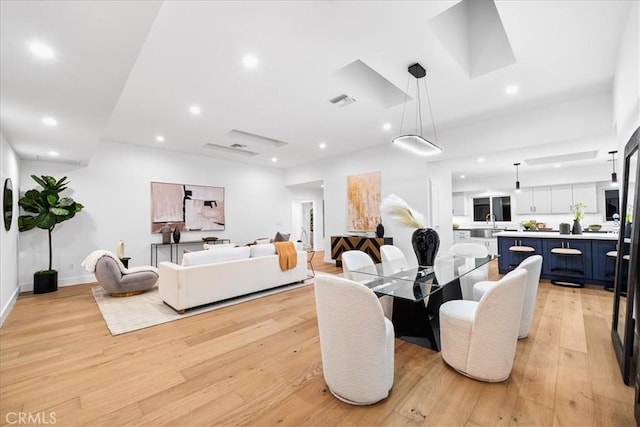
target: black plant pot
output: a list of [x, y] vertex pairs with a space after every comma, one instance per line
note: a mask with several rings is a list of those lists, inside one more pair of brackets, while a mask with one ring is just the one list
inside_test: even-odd
[[58, 272], [55, 270], [45, 270], [34, 273], [34, 281], [33, 294], [40, 294], [58, 291]]
[[430, 228], [421, 228], [414, 231], [412, 235], [412, 245], [420, 266], [434, 266], [434, 260], [438, 251], [440, 242], [438, 233], [434, 230]]

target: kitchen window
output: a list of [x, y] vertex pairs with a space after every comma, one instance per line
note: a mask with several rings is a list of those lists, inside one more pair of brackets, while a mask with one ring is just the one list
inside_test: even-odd
[[495, 215], [495, 221], [511, 221], [511, 200], [510, 196], [500, 196], [498, 197], [485, 197], [473, 198], [473, 213], [475, 222], [483, 222], [491, 219], [490, 214]]

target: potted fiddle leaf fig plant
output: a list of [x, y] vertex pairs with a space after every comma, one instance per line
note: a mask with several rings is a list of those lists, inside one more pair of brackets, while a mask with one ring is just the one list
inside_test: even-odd
[[58, 286], [57, 277], [57, 271], [52, 268], [52, 232], [56, 225], [72, 218], [83, 209], [83, 205], [68, 197], [61, 197], [60, 193], [66, 189], [68, 182], [66, 176], [58, 180], [50, 176], [39, 176], [31, 175], [31, 178], [43, 188], [29, 190], [19, 199], [18, 203], [26, 213], [18, 217], [19, 232], [27, 231], [36, 228], [48, 230], [49, 263], [48, 269], [34, 272], [34, 294], [44, 293], [56, 291]]

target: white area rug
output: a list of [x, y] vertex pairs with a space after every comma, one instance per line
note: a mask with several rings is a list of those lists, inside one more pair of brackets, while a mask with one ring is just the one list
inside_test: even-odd
[[[110, 332], [114, 336], [207, 312], [270, 295], [298, 288], [313, 283], [309, 279], [302, 283], [296, 283], [275, 288], [187, 310], [184, 314], [179, 314], [167, 305], [160, 299], [157, 287], [139, 295], [128, 297], [111, 297], [102, 287], [98, 286], [92, 288], [93, 295]], [[320, 271], [317, 275], [323, 275]]]

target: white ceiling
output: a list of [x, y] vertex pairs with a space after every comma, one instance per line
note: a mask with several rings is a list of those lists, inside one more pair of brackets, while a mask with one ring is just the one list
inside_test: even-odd
[[[459, 2], [455, 1], [303, 1], [185, 1], [177, 2], [131, 1], [124, 2], [0, 1], [0, 127], [22, 159], [48, 159], [48, 150], [60, 152], [58, 160], [87, 164], [100, 141], [113, 141], [286, 168], [389, 143], [398, 132], [403, 106], [390, 101], [389, 93], [407, 90], [407, 66], [419, 61], [427, 70], [427, 80], [442, 153], [431, 160], [450, 165], [455, 172], [493, 173], [538, 152], [545, 156], [598, 149], [600, 163], [615, 146], [611, 108], [611, 90], [619, 42], [631, 5], [631, 1], [496, 1], [496, 6], [516, 63], [472, 78], [461, 66], [460, 52], [449, 51], [434, 30], [432, 19]], [[248, 144], [258, 155], [249, 157], [222, 153], [202, 147], [207, 143], [227, 146], [236, 141], [229, 134], [235, 130], [286, 142], [282, 147], [272, 143]], [[36, 39], [46, 43], [56, 52], [53, 60], [34, 59], [27, 44]], [[328, 101], [344, 92], [357, 101], [343, 108]], [[374, 70], [373, 79], [355, 78], [349, 72], [354, 68]], [[260, 60], [255, 70], [243, 67], [243, 57], [250, 52]], [[55, 128], [43, 126], [40, 119], [49, 114], [60, 122]], [[520, 88], [518, 95], [506, 96], [504, 88], [515, 82]], [[428, 110], [424, 101], [425, 134], [432, 133]], [[192, 103], [200, 106], [203, 114], [194, 117], [187, 110]], [[479, 167], [475, 158], [482, 152], [488, 160]], [[415, 113], [415, 103], [410, 100], [407, 106], [408, 117]], [[391, 131], [381, 129], [384, 122], [392, 123]], [[163, 144], [155, 141], [157, 134], [165, 137]], [[319, 142], [325, 142], [328, 148], [319, 150]]]

